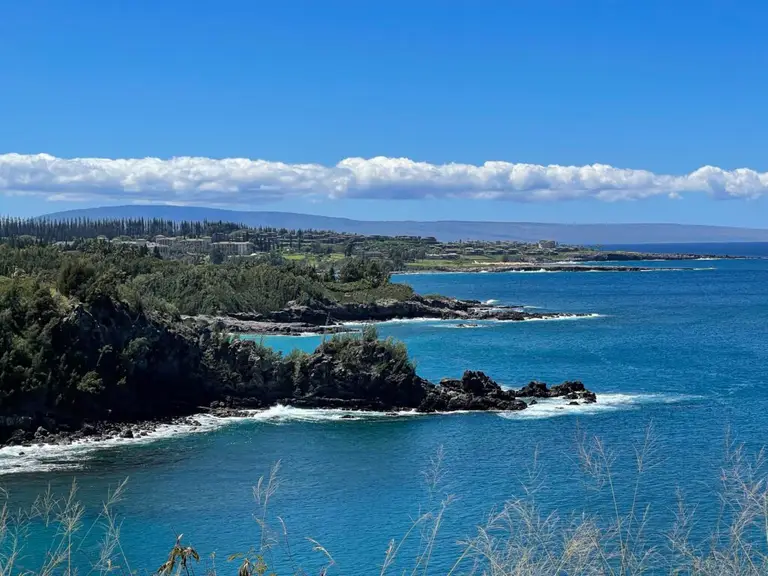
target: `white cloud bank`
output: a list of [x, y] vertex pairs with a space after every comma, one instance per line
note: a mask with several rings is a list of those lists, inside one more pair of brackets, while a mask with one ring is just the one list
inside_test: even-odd
[[445, 198], [493, 199], [519, 201], [550, 201], [590, 198], [606, 201], [630, 200], [662, 195], [674, 197], [687, 193], [705, 193], [718, 198], [755, 198], [768, 194], [768, 174], [748, 169], [726, 170], [708, 165], [686, 175], [662, 175], [643, 170], [620, 169], [601, 164], [573, 166], [519, 164], [493, 161], [479, 166], [457, 163], [436, 165], [399, 158], [348, 158], [333, 166], [314, 164], [295, 164], [235, 158], [219, 159], [196, 157], [125, 159], [82, 158], [64, 159], [45, 154], [30, 155], [0, 154], [0, 194], [36, 194], [55, 200], [111, 199], [123, 201], [185, 204], [210, 203], [221, 205], [245, 205], [291, 198], [351, 198], [384, 199]]

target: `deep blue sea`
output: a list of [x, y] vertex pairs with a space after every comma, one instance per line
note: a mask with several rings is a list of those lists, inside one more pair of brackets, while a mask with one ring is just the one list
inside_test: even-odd
[[677, 253], [707, 255], [726, 256], [768, 257], [768, 242], [710, 242], [708, 243], [667, 243], [645, 244], [626, 244], [606, 245], [602, 248], [609, 250], [617, 250], [634, 251], [646, 253]]
[[[84, 503], [95, 505], [123, 478], [130, 477], [126, 498], [120, 505], [123, 547], [134, 569], [156, 570], [179, 532], [203, 554], [215, 551], [220, 566], [227, 555], [259, 544], [251, 486], [276, 462], [281, 461], [280, 486], [272, 501], [270, 517], [280, 516], [287, 526], [297, 559], [310, 568], [323, 564], [306, 537], [312, 537], [328, 549], [337, 562], [328, 574], [377, 575], [390, 539], [402, 536], [428, 500], [422, 473], [441, 445], [445, 456], [444, 490], [458, 496], [448, 509], [433, 563], [436, 575], [458, 553], [457, 539], [471, 534], [493, 508], [522, 493], [521, 482], [538, 452], [542, 484], [537, 499], [547, 511], [557, 510], [565, 516], [586, 506], [599, 514], [608, 500], [582, 482], [575, 451], [578, 434], [598, 435], [616, 455], [615, 472], [620, 504], [631, 496], [633, 445], [652, 421], [658, 442], [658, 465], [649, 472], [641, 486], [641, 503], [651, 505], [654, 529], [664, 530], [672, 520], [676, 489], [680, 487], [705, 524], [717, 511], [716, 490], [728, 431], [754, 450], [768, 443], [768, 260], [713, 261], [683, 262], [691, 270], [642, 272], [434, 274], [398, 276], [421, 293], [436, 293], [554, 311], [587, 312], [597, 316], [575, 320], [487, 323], [466, 330], [449, 321], [392, 322], [379, 325], [380, 334], [404, 340], [422, 375], [431, 379], [460, 376], [464, 369], [482, 370], [504, 385], [520, 386], [535, 378], [552, 383], [578, 378], [599, 395], [597, 405], [570, 407], [544, 402], [518, 413], [342, 418], [340, 413], [279, 408], [220, 426], [206, 420], [200, 432], [170, 428], [156, 438], [102, 447], [44, 448], [0, 450], [0, 484], [9, 491], [13, 505], [28, 503], [49, 484], [61, 493], [76, 476]], [[266, 338], [266, 342], [284, 351], [297, 346], [309, 351], [321, 340], [318, 336]], [[40, 551], [40, 526], [35, 524], [28, 540], [25, 563], [32, 566]]]

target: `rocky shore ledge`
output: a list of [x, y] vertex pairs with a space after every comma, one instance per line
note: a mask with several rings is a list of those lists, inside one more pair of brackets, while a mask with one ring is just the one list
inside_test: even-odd
[[[5, 431], [5, 445], [27, 446], [45, 443], [65, 444], [76, 441], [94, 441], [118, 438], [130, 439], [148, 435], [164, 424], [201, 426], [194, 414], [206, 413], [219, 418], [247, 416], [248, 410], [265, 409], [278, 404], [304, 408], [323, 408], [394, 413], [414, 410], [419, 413], [467, 411], [519, 411], [542, 399], [560, 399], [565, 404], [585, 404], [597, 402], [597, 397], [580, 382], [570, 381], [550, 387], [540, 382], [532, 382], [518, 390], [505, 389], [481, 371], [466, 371], [460, 379], [444, 379], [437, 385], [418, 376], [410, 362], [405, 362], [391, 343], [355, 337], [344, 342], [328, 342], [296, 363], [286, 358], [261, 371], [252, 384], [218, 389], [214, 399], [204, 405], [187, 405], [184, 409], [188, 414], [179, 414], [177, 406], [171, 414], [133, 421], [89, 418], [76, 419], [51, 411], [46, 414], [24, 415], [6, 415], [0, 418], [0, 429]], [[252, 342], [234, 342], [232, 353], [238, 362], [265, 363], [259, 347]]]
[[449, 272], [476, 273], [541, 272], [639, 272], [662, 271], [689, 271], [693, 268], [677, 267], [659, 267], [616, 265], [563, 264], [547, 263], [524, 264], [518, 263], [502, 263], [487, 263], [472, 265], [453, 266], [449, 265], [438, 265], [422, 268], [417, 271], [407, 271], [403, 274], [415, 274]]
[[350, 331], [346, 323], [359, 323], [378, 322], [402, 319], [433, 319], [469, 321], [480, 320], [517, 321], [580, 317], [586, 317], [590, 314], [529, 312], [518, 306], [503, 306], [488, 304], [474, 300], [462, 300], [439, 296], [425, 296], [415, 295], [406, 301], [382, 300], [372, 303], [351, 303], [343, 304], [332, 302], [313, 301], [304, 304], [292, 302], [282, 310], [267, 314], [241, 313], [217, 316], [204, 316], [184, 317], [185, 321], [201, 326], [211, 326], [231, 332], [294, 335], [310, 332], [317, 333], [334, 333]]
[[[417, 406], [394, 406], [378, 398], [356, 399], [309, 395], [283, 399], [275, 404], [306, 408], [343, 409], [349, 411], [349, 417], [353, 419], [356, 412], [385, 412], [394, 417], [401, 411], [408, 409], [424, 414], [466, 411], [495, 411], [502, 412], [523, 410], [543, 399], [562, 399], [565, 404], [575, 405], [597, 403], [597, 396], [578, 381], [570, 381], [550, 387], [543, 382], [532, 382], [518, 390], [504, 389], [481, 371], [466, 371], [461, 379], [444, 379], [437, 385], [424, 381], [424, 394]], [[131, 422], [93, 421], [85, 422], [75, 428], [65, 424], [60, 425], [50, 418], [33, 430], [30, 417], [6, 418], [4, 424], [16, 428], [3, 445], [10, 446], [29, 447], [38, 444], [56, 444], [63, 445], [83, 441], [95, 442], [113, 439], [134, 439], [149, 436], [163, 425], [198, 427], [203, 426], [195, 415], [159, 418], [154, 420]], [[200, 413], [219, 418], [245, 418], [255, 409], [264, 409], [259, 403], [228, 398], [224, 401], [213, 401], [210, 406], [200, 407]]]

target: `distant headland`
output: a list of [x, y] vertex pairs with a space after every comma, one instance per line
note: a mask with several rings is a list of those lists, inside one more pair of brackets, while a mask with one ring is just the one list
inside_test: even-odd
[[664, 223], [612, 224], [575, 224], [512, 222], [457, 221], [363, 221], [344, 218], [271, 211], [235, 211], [200, 207], [151, 205], [126, 205], [81, 209], [49, 214], [44, 218], [60, 219], [85, 218], [91, 219], [154, 218], [175, 221], [218, 221], [237, 222], [250, 227], [325, 230], [354, 234], [369, 235], [433, 237], [443, 242], [469, 240], [536, 242], [542, 239], [549, 239], [565, 244], [607, 245], [612, 244], [732, 242], [768, 242], [768, 229]]

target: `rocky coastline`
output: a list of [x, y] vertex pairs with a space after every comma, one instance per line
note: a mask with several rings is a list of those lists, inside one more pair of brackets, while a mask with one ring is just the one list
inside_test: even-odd
[[[535, 382], [518, 391], [506, 390], [481, 372], [466, 372], [460, 380], [445, 380], [436, 385], [418, 375], [403, 343], [379, 339], [374, 327], [365, 327], [358, 336], [325, 339], [313, 353], [298, 352], [282, 355], [254, 340], [235, 338], [204, 323], [179, 321], [178, 316], [142, 309], [100, 293], [84, 302], [53, 301], [47, 289], [36, 293], [41, 300], [16, 303], [12, 334], [32, 334], [27, 346], [35, 353], [19, 357], [18, 367], [6, 386], [0, 406], [0, 446], [143, 437], [164, 424], [195, 425], [195, 415], [205, 413], [214, 417], [240, 416], [243, 410], [261, 410], [278, 405], [386, 412], [413, 411], [424, 413], [475, 410], [524, 410], [532, 398], [563, 398], [566, 402], [593, 403], [597, 398], [577, 381], [550, 387]], [[453, 298], [416, 296], [406, 301], [383, 301], [372, 304], [343, 304], [305, 300], [256, 320], [269, 322], [302, 323], [313, 326], [404, 317], [518, 320], [547, 317], [543, 314]], [[22, 331], [35, 317], [44, 319], [43, 329]]]
[[473, 321], [481, 320], [518, 321], [586, 317], [591, 314], [577, 313], [548, 313], [527, 311], [521, 306], [487, 304], [476, 300], [462, 300], [439, 296], [414, 296], [407, 300], [382, 300], [372, 303], [341, 303], [314, 301], [303, 304], [292, 302], [282, 310], [266, 314], [242, 313], [214, 316], [186, 316], [184, 320], [198, 327], [208, 326], [234, 333], [247, 333], [271, 335], [329, 334], [356, 331], [349, 323], [372, 323], [396, 320], [423, 319]]
[[611, 272], [622, 273], [660, 271], [689, 271], [693, 268], [613, 265], [565, 264], [542, 263], [532, 264], [506, 263], [482, 264], [466, 266], [456, 266], [436, 265], [416, 271], [412, 270], [404, 272], [404, 274], [443, 273], [447, 272], [458, 273], [508, 273], [512, 272], [525, 273], [548, 272]]
[[524, 410], [543, 399], [562, 399], [565, 405], [591, 404], [597, 402], [597, 396], [578, 381], [568, 381], [551, 387], [542, 382], [534, 381], [519, 389], [505, 389], [485, 374], [478, 371], [466, 371], [460, 379], [442, 379], [438, 385], [416, 377], [421, 393], [413, 397], [414, 403], [394, 404], [379, 397], [356, 398], [336, 397], [324, 390], [323, 395], [309, 394], [280, 399], [270, 406], [266, 406], [254, 398], [242, 399], [229, 397], [211, 402], [210, 406], [200, 406], [195, 414], [126, 422], [103, 420], [85, 421], [74, 427], [49, 417], [37, 422], [27, 416], [3, 418], [3, 424], [14, 428], [2, 446], [19, 446], [21, 456], [25, 447], [44, 444], [64, 445], [76, 442], [95, 442], [118, 439], [130, 440], [149, 436], [162, 426], [171, 425], [194, 428], [201, 427], [200, 413], [220, 419], [249, 417], [254, 411], [280, 405], [312, 409], [341, 409], [349, 412], [349, 418], [354, 418], [356, 413], [383, 412], [393, 417], [404, 411], [414, 411], [418, 414], [429, 414], [473, 411], [504, 412]]
[[748, 259], [750, 257], [726, 255], [707, 255], [688, 253], [653, 253], [610, 251], [598, 251], [574, 258], [575, 260], [594, 261], [683, 261], [710, 260], [719, 260]]

